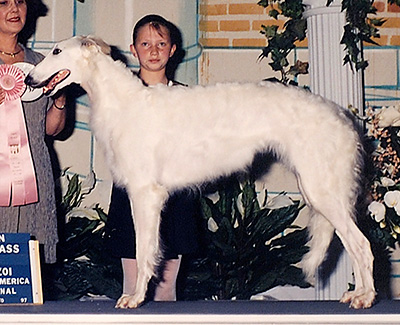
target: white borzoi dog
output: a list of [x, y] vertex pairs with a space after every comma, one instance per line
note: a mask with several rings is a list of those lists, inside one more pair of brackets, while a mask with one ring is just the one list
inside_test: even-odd
[[264, 151], [272, 151], [297, 177], [299, 189], [312, 213], [309, 229], [310, 235], [310, 250], [301, 263], [307, 278], [312, 279], [316, 269], [322, 262], [334, 232], [339, 236], [353, 263], [356, 290], [345, 293], [340, 301], [349, 303], [353, 308], [368, 308], [374, 303], [375, 293], [372, 273], [373, 258], [368, 241], [356, 225], [354, 218], [362, 160], [360, 140], [352, 122], [341, 108], [334, 104], [300, 89], [276, 84], [219, 84], [207, 87], [197, 86], [191, 88], [162, 86], [147, 88], [120, 62], [114, 62], [108, 54], [110, 49], [104, 42], [88, 37], [75, 37], [58, 43], [42, 62], [35, 67], [26, 78], [26, 83], [33, 87], [45, 87], [45, 94], [51, 95], [71, 83], [79, 83], [86, 91], [91, 101], [91, 126], [96, 138], [103, 147], [115, 182], [126, 187], [130, 196], [136, 230], [138, 275], [135, 295], [121, 296], [116, 307], [136, 308], [144, 301], [148, 283], [161, 256], [159, 238], [160, 212], [169, 194], [177, 189], [197, 184], [244, 169], [251, 164], [255, 154]]

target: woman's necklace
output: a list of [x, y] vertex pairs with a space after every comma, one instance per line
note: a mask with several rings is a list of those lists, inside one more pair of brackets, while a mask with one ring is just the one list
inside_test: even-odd
[[23, 50], [21, 49], [15, 52], [7, 52], [0, 50], [0, 54], [6, 55], [11, 57], [12, 58], [13, 58]]

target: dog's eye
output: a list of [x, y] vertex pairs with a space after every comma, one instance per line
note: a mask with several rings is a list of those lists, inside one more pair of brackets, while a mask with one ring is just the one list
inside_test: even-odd
[[53, 55], [57, 55], [61, 53], [62, 52], [59, 48], [55, 48], [52, 53]]

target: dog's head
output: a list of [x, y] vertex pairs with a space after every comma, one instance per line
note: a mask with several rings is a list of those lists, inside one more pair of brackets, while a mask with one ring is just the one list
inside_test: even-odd
[[91, 55], [101, 52], [105, 54], [110, 54], [111, 50], [110, 46], [100, 39], [90, 36], [77, 36], [57, 43], [45, 58], [35, 68], [31, 70], [25, 80], [26, 84], [34, 88], [39, 88], [43, 87], [45, 95], [52, 96], [59, 90], [70, 84], [75, 83], [80, 84], [83, 80], [83, 74]]

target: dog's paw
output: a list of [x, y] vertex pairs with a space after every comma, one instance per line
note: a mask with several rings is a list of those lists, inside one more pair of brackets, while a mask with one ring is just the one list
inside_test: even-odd
[[356, 291], [348, 291], [343, 294], [343, 296], [340, 301], [342, 303], [349, 303], [351, 308], [357, 309], [361, 309], [370, 308], [373, 304], [374, 303], [376, 294], [374, 290], [364, 291], [366, 290], [360, 291], [354, 290]]
[[115, 306], [115, 308], [120, 308], [124, 309], [131, 308], [138, 308], [144, 301], [144, 299], [140, 299], [136, 296], [135, 295], [131, 295], [123, 294], [118, 300]]

